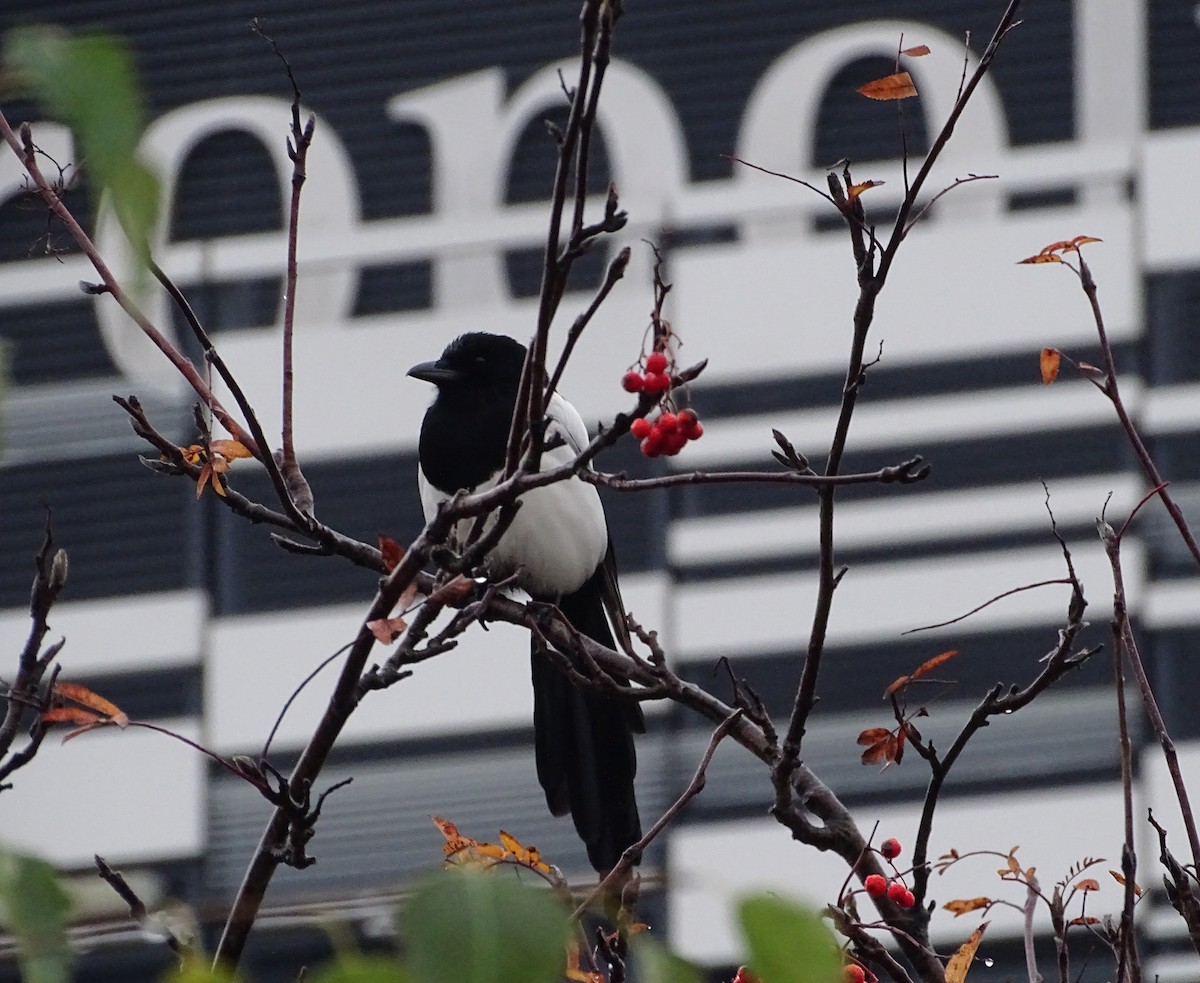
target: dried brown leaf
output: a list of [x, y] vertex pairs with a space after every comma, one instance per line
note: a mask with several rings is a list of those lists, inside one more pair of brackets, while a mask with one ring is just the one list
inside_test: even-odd
[[390, 537], [380, 534], [378, 538], [379, 547], [385, 568], [389, 572], [393, 571], [403, 558], [406, 551], [402, 545]]
[[970, 936], [967, 941], [963, 943], [947, 963], [945, 974], [946, 983], [964, 983], [968, 973], [972, 966], [977, 951], [985, 931], [990, 923], [984, 921]]
[[867, 190], [886, 184], [881, 180], [869, 180], [864, 182], [853, 184], [846, 188], [846, 192], [848, 199], [853, 200]]
[[129, 719], [119, 707], [82, 685], [69, 682], [61, 682], [54, 685], [53, 692], [56, 697], [71, 701], [94, 712], [109, 719], [115, 724], [123, 728], [128, 725]]
[[1058, 376], [1061, 358], [1060, 353], [1055, 349], [1047, 347], [1042, 349], [1039, 362], [1042, 379], [1045, 384], [1052, 384]]
[[982, 896], [969, 899], [957, 899], [946, 902], [943, 906], [944, 910], [952, 912], [955, 917], [989, 907], [992, 903], [992, 899]]
[[[1126, 880], [1120, 872], [1110, 869], [1109, 873], [1117, 882], [1123, 886], [1126, 884]], [[1139, 897], [1143, 894], [1143, 890], [1135, 881], [1133, 888], [1135, 895]]]
[[915, 97], [918, 93], [914, 83], [908, 72], [899, 72], [869, 82], [859, 87], [857, 91], [868, 98], [889, 101]]

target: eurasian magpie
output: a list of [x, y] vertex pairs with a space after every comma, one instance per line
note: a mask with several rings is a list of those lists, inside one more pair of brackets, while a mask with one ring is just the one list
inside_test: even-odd
[[[551, 813], [558, 817], [570, 812], [594, 868], [603, 874], [615, 866], [623, 851], [642, 836], [634, 790], [636, 759], [633, 735], [645, 729], [640, 705], [619, 695], [577, 688], [534, 642], [531, 659], [537, 775]], [[460, 489], [483, 490], [493, 485], [504, 464], [510, 427], [526, 354], [525, 346], [506, 336], [476, 332], [462, 335], [448, 345], [436, 361], [417, 364], [407, 374], [437, 386], [437, 394], [424, 416], [419, 439], [419, 485], [424, 514], [430, 519], [439, 504]], [[615, 560], [603, 508], [595, 487], [577, 477], [526, 492], [512, 523], [486, 558], [487, 573], [494, 578], [510, 576], [535, 600], [556, 604], [575, 630], [610, 648], [615, 646], [605, 610], [622, 631], [624, 613], [616, 577]], [[555, 392], [544, 410], [547, 424], [542, 469], [571, 462], [588, 443], [588, 432], [577, 410]], [[474, 519], [459, 522], [459, 539], [466, 539]]]

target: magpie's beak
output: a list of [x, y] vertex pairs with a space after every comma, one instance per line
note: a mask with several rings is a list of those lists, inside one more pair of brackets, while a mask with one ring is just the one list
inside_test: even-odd
[[408, 376], [440, 386], [444, 384], [459, 382], [463, 378], [462, 373], [457, 370], [445, 366], [439, 361], [432, 361], [417, 364], [408, 370]]

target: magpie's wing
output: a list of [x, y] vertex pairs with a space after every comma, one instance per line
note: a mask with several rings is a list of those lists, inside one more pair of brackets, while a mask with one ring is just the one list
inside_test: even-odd
[[582, 452], [590, 442], [586, 426], [580, 414], [571, 403], [555, 392], [546, 408], [545, 414], [548, 421], [547, 437], [560, 434], [575, 457]]
[[[626, 621], [626, 612], [621, 595], [613, 546], [610, 534], [608, 541], [608, 548], [601, 564], [599, 581], [597, 585], [602, 603], [621, 649], [628, 651], [632, 644]], [[566, 445], [564, 449], [576, 456], [584, 450], [590, 442], [586, 426], [580, 414], [572, 404], [556, 392], [552, 397], [546, 409], [546, 416], [550, 423], [547, 432], [549, 436], [556, 433], [562, 436]]]

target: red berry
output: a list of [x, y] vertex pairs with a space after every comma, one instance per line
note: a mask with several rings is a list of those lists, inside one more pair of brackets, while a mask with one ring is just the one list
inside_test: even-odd
[[902, 899], [897, 902], [900, 906], [907, 909], [913, 907], [916, 901], [915, 896], [911, 890], [906, 890]]
[[845, 965], [843, 972], [843, 979], [844, 983], [865, 983], [866, 977], [865, 973], [862, 967], [854, 963]]
[[653, 351], [646, 357], [646, 367], [647, 373], [663, 373], [666, 369], [668, 365], [668, 360], [665, 354], [660, 351]]
[[885, 894], [888, 888], [887, 881], [884, 877], [878, 874], [871, 874], [866, 877], [864, 881], [864, 887], [867, 893], [873, 897], [879, 897]]
[[688, 439], [693, 440], [698, 440], [703, 436], [704, 430], [703, 426], [698, 422], [692, 426], [687, 433]]
[[901, 843], [895, 838], [888, 838], [881, 844], [880, 849], [881, 854], [888, 860], [892, 860], [899, 856], [902, 851]]
[[630, 423], [630, 431], [635, 438], [641, 440], [649, 436], [652, 430], [651, 422], [643, 417], [639, 417]]
[[630, 371], [625, 373], [622, 379], [622, 386], [625, 391], [631, 393], [638, 393], [642, 391], [645, 384], [645, 380], [641, 373], [634, 371]]
[[903, 903], [905, 896], [909, 894], [908, 890], [902, 882], [898, 881], [894, 881], [887, 887], [887, 897], [893, 902], [904, 907]]
[[642, 441], [641, 445], [642, 453], [649, 458], [657, 457], [667, 452], [667, 435], [664, 434], [654, 426], [652, 426], [650, 432]]
[[681, 428], [688, 429], [695, 426], [698, 422], [698, 417], [694, 410], [686, 408], [679, 411], [677, 418]]
[[665, 434], [663, 453], [669, 456], [673, 456], [679, 453], [686, 444], [688, 437], [677, 430], [673, 432]]
[[673, 434], [679, 429], [677, 416], [669, 412], [665, 412], [660, 415], [656, 421], [656, 425], [660, 431], [666, 434]]
[[656, 372], [647, 372], [643, 381], [643, 391], [649, 394], [654, 395], [667, 391], [671, 385], [670, 377], [664, 373]]
[[745, 966], [738, 967], [734, 978], [730, 983], [759, 983], [758, 979], [749, 972]]

